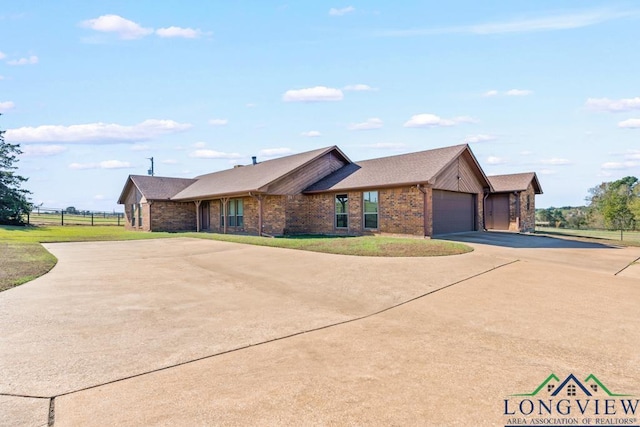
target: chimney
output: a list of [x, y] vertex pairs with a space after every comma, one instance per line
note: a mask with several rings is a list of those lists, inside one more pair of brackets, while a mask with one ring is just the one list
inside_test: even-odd
[[252, 156], [252, 164], [255, 165], [257, 164], [257, 158], [256, 156]]

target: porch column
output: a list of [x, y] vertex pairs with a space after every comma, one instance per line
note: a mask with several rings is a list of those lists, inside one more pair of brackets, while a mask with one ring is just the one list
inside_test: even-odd
[[516, 228], [519, 233], [520, 231], [520, 223], [521, 209], [520, 196], [520, 192], [515, 192], [516, 202]]
[[197, 200], [195, 201], [194, 201], [196, 208], [196, 231], [199, 232], [201, 231], [201, 227], [200, 208], [201, 200]]

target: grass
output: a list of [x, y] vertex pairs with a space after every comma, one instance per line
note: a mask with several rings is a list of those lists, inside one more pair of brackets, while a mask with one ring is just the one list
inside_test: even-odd
[[463, 244], [445, 241], [410, 238], [373, 236], [349, 237], [303, 236], [280, 238], [269, 238], [239, 235], [226, 235], [210, 233], [172, 233], [156, 232], [152, 233], [128, 231], [122, 227], [106, 226], [48, 226], [30, 227], [0, 226], [0, 291], [16, 286], [38, 277], [49, 271], [57, 262], [56, 258], [43, 248], [41, 243], [66, 242], [132, 240], [185, 237], [190, 237], [264, 246], [346, 255], [390, 257], [424, 257], [453, 255], [471, 252], [472, 248]]
[[583, 239], [607, 241], [607, 243], [613, 243], [610, 241], [616, 241], [616, 243], [628, 246], [640, 246], [640, 231], [623, 231], [623, 241], [620, 240], [620, 231], [598, 230], [591, 230], [587, 229], [583, 230], [566, 229], [549, 227], [536, 227], [536, 233], [583, 238]]

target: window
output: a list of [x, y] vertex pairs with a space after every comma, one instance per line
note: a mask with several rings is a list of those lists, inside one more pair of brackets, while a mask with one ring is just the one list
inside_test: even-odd
[[526, 209], [529, 210], [530, 210], [530, 196], [531, 195], [527, 194], [526, 203]]
[[567, 396], [576, 396], [576, 386], [575, 384], [571, 384], [567, 386]]
[[376, 191], [363, 192], [363, 198], [364, 226], [365, 229], [378, 229], [378, 192]]
[[348, 197], [345, 193], [340, 195], [336, 195], [335, 202], [336, 200], [335, 217], [335, 224], [336, 228], [348, 228]]
[[[230, 199], [227, 203], [227, 218], [229, 227], [242, 228], [243, 226], [243, 199]], [[224, 205], [221, 200], [220, 214], [221, 216], [220, 223], [220, 227], [224, 227]]]

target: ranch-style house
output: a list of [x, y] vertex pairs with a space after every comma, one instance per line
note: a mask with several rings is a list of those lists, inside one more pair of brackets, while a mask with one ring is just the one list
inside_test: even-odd
[[426, 236], [489, 229], [501, 229], [523, 232], [534, 231], [535, 195], [543, 193], [535, 173], [487, 177], [467, 144], [355, 162], [351, 161], [336, 145], [261, 162], [253, 158], [253, 163], [188, 179], [137, 175], [129, 175], [117, 203], [125, 205], [126, 229], [148, 231], [203, 231], [260, 235], [318, 234], [353, 235], [380, 233]]

